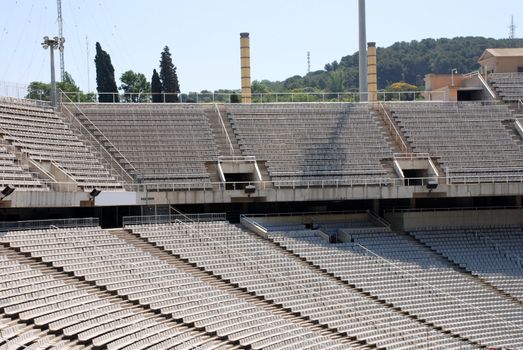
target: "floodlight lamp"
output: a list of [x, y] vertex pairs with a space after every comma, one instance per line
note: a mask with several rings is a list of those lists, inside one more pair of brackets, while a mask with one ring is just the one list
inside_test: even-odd
[[94, 198], [98, 196], [101, 192], [102, 191], [95, 188], [93, 188], [93, 189], [89, 194], [90, 200], [94, 200]]
[[13, 193], [15, 190], [15, 188], [8, 185], [5, 186], [5, 187], [0, 193], [2, 195], [1, 200], [2, 200]]

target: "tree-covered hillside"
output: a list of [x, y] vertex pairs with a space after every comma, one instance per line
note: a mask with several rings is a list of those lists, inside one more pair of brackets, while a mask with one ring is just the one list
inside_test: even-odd
[[[458, 37], [451, 39], [425, 39], [420, 41], [398, 42], [386, 48], [377, 47], [378, 89], [383, 89], [392, 83], [401, 81], [422, 87], [424, 83], [423, 78], [427, 73], [450, 73], [451, 69], [456, 68], [459, 73], [471, 72], [479, 68], [477, 60], [486, 48], [517, 47], [523, 47], [523, 39], [498, 39], [479, 37]], [[283, 81], [273, 82], [265, 80], [253, 82], [253, 92], [322, 91], [331, 92], [354, 91], [358, 86], [358, 52], [341, 58], [341, 60], [326, 64], [323, 70], [312, 72], [304, 76], [293, 76]]]

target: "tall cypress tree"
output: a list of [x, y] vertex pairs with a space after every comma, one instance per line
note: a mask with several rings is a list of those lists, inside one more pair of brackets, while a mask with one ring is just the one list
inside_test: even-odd
[[151, 84], [152, 102], [154, 103], [158, 103], [163, 102], [163, 95], [162, 97], [163, 87], [160, 78], [156, 70], [154, 68], [153, 73], [151, 80]]
[[96, 72], [97, 90], [99, 94], [99, 102], [119, 102], [118, 91], [114, 75], [114, 68], [111, 62], [110, 56], [100, 46], [99, 42], [96, 42], [96, 54], [95, 58]]
[[178, 95], [177, 95], [180, 91], [178, 79], [176, 72], [176, 67], [174, 66], [168, 46], [165, 46], [161, 54], [160, 67], [160, 76], [163, 87], [163, 91], [166, 93], [165, 100], [167, 102], [179, 102]]

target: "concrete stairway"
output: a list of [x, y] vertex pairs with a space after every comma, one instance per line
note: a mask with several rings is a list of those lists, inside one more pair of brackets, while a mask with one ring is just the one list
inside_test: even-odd
[[[238, 141], [236, 138], [229, 120], [227, 117], [225, 107], [222, 105], [210, 105], [205, 107], [204, 111], [209, 121], [218, 149], [220, 156], [238, 156], [242, 155]], [[232, 150], [230, 149], [232, 144]], [[219, 112], [218, 114], [217, 108]]]

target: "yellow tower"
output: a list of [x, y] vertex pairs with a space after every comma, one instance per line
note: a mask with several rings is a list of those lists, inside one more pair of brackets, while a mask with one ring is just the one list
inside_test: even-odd
[[240, 33], [240, 39], [241, 61], [241, 77], [242, 99], [242, 103], [251, 103], [251, 85], [250, 62], [250, 46], [249, 33]]
[[369, 42], [368, 45], [368, 102], [377, 102], [377, 67], [376, 50], [376, 46], [375, 42]]

